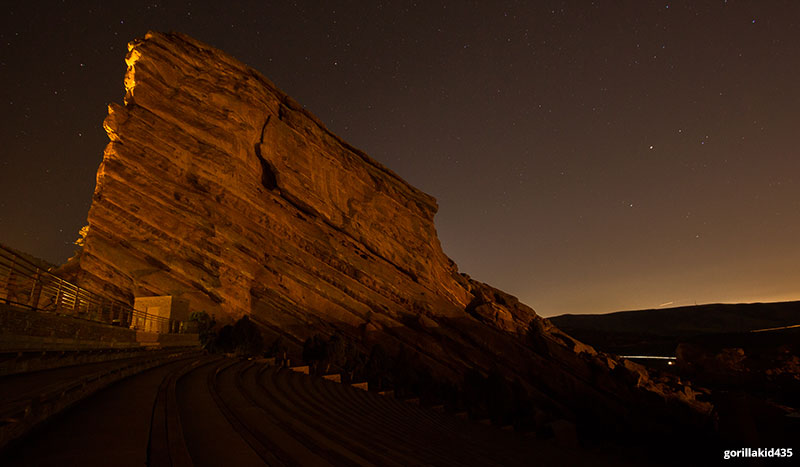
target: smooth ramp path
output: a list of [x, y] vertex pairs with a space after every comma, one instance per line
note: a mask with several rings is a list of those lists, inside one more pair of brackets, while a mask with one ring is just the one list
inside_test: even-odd
[[193, 359], [181, 359], [138, 374], [114, 384], [83, 400], [60, 415], [55, 417], [15, 446], [0, 459], [0, 465], [17, 466], [52, 466], [79, 465], [83, 466], [146, 465], [149, 437], [154, 401], [160, 385], [167, 375], [187, 365]]
[[17, 442], [39, 426], [71, 406], [116, 382], [152, 368], [163, 365], [173, 360], [199, 354], [197, 351], [164, 350], [144, 352], [135, 357], [58, 368], [4, 376], [0, 378], [0, 452]]
[[[265, 461], [255, 452], [228, 419], [219, 405], [219, 395], [214, 392], [213, 380], [219, 370], [234, 362], [230, 360], [221, 360], [204, 365], [185, 375], [178, 381], [176, 393], [179, 403], [179, 410], [185, 443], [195, 466], [215, 466], [234, 465], [238, 466], [265, 465]], [[209, 379], [213, 381], [209, 386]]]

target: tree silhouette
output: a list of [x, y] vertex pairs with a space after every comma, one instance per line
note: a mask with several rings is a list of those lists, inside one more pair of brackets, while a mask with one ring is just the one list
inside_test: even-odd
[[378, 343], [373, 346], [364, 368], [364, 375], [371, 387], [375, 387], [379, 390], [383, 388], [387, 377], [389, 376], [390, 358], [384, 347]]
[[195, 323], [202, 348], [208, 348], [209, 344], [216, 338], [216, 334], [213, 329], [217, 322], [205, 311], [196, 312], [196, 311], [191, 313], [189, 320], [190, 323]]
[[234, 324], [233, 335], [235, 349], [238, 354], [252, 356], [259, 355], [263, 352], [264, 346], [263, 338], [257, 325], [250, 320], [248, 316], [245, 315]]
[[303, 360], [312, 368], [312, 372], [315, 373], [321, 361], [325, 360], [327, 356], [327, 344], [323, 337], [319, 334], [315, 334], [314, 336], [308, 338], [303, 345]]

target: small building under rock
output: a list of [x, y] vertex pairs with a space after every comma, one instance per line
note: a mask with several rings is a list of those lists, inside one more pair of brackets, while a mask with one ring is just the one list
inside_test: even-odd
[[131, 324], [131, 328], [140, 331], [162, 333], [173, 333], [185, 331], [180, 328], [181, 324], [187, 322], [190, 316], [189, 305], [189, 301], [171, 296], [151, 296], [149, 297], [136, 297], [134, 303], [135, 312]]

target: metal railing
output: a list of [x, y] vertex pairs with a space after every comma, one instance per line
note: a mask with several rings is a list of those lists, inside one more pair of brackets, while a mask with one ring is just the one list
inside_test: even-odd
[[57, 313], [128, 328], [161, 333], [187, 332], [188, 323], [174, 320], [137, 310], [129, 304], [120, 300], [109, 298], [86, 290], [58, 277], [4, 246], [0, 244], [0, 302], [35, 311]]

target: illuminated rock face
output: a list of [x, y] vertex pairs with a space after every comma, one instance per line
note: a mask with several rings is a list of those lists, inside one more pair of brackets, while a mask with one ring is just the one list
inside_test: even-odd
[[350, 324], [362, 324], [374, 313], [393, 319], [412, 310], [428, 310], [436, 314], [459, 315], [471, 299], [468, 287], [441, 249], [434, 229], [435, 200], [329, 132], [322, 124], [255, 71], [216, 50], [184, 36], [152, 34], [129, 45], [125, 106], [111, 104], [105, 126], [110, 139], [98, 176], [81, 263], [81, 280], [129, 299], [132, 294], [170, 294], [190, 299], [193, 308], [238, 316], [269, 309], [269, 319], [283, 323], [312, 321], [315, 314]]
[[[135, 295], [170, 295], [188, 300], [192, 310], [204, 310], [219, 317], [249, 315], [259, 324], [301, 340], [316, 332], [329, 332], [334, 328], [380, 337], [387, 347], [411, 346], [436, 373], [456, 377], [468, 367], [497, 367], [511, 377], [518, 377], [552, 407], [570, 406], [552, 400], [552, 395], [624, 411], [622, 402], [612, 402], [593, 386], [596, 375], [608, 375], [614, 363], [554, 328], [514, 298], [458, 273], [455, 264], [442, 252], [433, 221], [437, 207], [434, 199], [328, 131], [317, 119], [255, 71], [219, 51], [183, 35], [150, 33], [129, 45], [124, 106], [112, 104], [104, 125], [110, 139], [99, 171], [83, 250], [62, 269], [84, 287], [132, 301]], [[602, 390], [628, 391], [617, 377]], [[531, 373], [543, 380], [531, 383]]]

